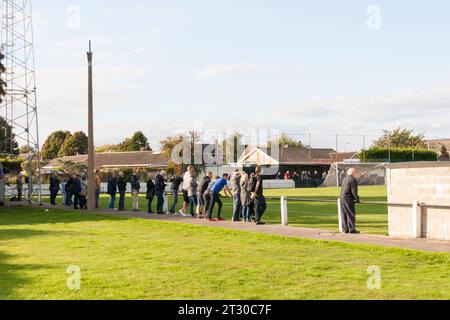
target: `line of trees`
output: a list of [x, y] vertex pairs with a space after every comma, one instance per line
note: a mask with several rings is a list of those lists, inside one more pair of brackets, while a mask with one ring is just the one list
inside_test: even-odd
[[[42, 148], [41, 153], [43, 159], [48, 160], [68, 156], [72, 156], [86, 154], [88, 153], [88, 137], [85, 133], [81, 131], [73, 133], [63, 130], [54, 132], [48, 136]], [[147, 151], [151, 151], [151, 149], [147, 138], [142, 131], [138, 131], [130, 138], [124, 139], [122, 142], [116, 145], [105, 145], [96, 149], [96, 152], [121, 152], [140, 151], [142, 150]]]

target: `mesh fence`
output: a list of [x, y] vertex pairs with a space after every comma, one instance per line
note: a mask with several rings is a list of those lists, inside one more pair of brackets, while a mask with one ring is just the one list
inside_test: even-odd
[[331, 166], [327, 176], [321, 187], [334, 187], [341, 186], [344, 178], [346, 177], [347, 173], [350, 168], [356, 168], [358, 172], [358, 184], [364, 186], [386, 185], [386, 169], [384, 164], [376, 163], [335, 163], [331, 165]]

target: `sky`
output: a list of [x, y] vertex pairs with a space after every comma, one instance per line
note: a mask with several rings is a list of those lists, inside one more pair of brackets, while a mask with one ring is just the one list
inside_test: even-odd
[[348, 136], [339, 138], [340, 151], [348, 151], [360, 144], [364, 134], [369, 141], [384, 130], [402, 126], [426, 133], [428, 137], [450, 137], [448, 127], [450, 116], [450, 21], [448, 17], [450, 3], [444, 0], [408, 1], [323, 0], [319, 1], [287, 0], [171, 0], [159, 1], [137, 0], [124, 1], [112, 0], [46, 0], [33, 2], [41, 140], [54, 130], [65, 129], [73, 131], [87, 130], [87, 66], [86, 53], [89, 39], [93, 41], [95, 98], [95, 145], [119, 142], [139, 129], [148, 136], [152, 147], [158, 149], [160, 140], [169, 135], [194, 128], [214, 131], [251, 130], [281, 130], [307, 142], [308, 134], [313, 134], [312, 145], [324, 147], [334, 146], [335, 134]]

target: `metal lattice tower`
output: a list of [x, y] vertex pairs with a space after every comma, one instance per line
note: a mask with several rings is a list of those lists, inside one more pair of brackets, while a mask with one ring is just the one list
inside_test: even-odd
[[28, 195], [30, 202], [33, 195], [38, 195], [40, 203], [41, 198], [40, 157], [37, 105], [33, 28], [31, 0], [1, 0], [1, 50], [5, 56], [4, 63], [6, 70], [3, 78], [7, 85], [4, 101], [0, 106], [0, 114], [12, 128], [12, 134], [6, 138], [6, 142], [11, 144], [10, 148], [1, 147], [2, 150], [13, 150], [13, 139], [22, 146], [28, 146], [29, 151], [26, 168], [28, 180]]

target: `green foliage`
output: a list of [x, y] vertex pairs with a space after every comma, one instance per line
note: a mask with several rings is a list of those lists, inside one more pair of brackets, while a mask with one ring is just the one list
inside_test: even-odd
[[68, 131], [56, 131], [49, 135], [44, 144], [41, 151], [41, 155], [43, 159], [48, 160], [54, 159], [57, 158], [64, 143], [68, 138], [72, 136], [70, 132]]
[[[222, 159], [225, 161], [229, 163], [236, 163], [240, 155], [239, 154], [239, 148], [242, 144], [242, 141], [243, 135], [236, 131], [236, 132], [231, 135], [226, 139], [222, 142], [222, 147], [225, 159]], [[231, 151], [233, 152], [231, 155]]]
[[[182, 135], [178, 136], [168, 137], [160, 142], [162, 147], [162, 155], [166, 158], [170, 159], [167, 165], [166, 169], [169, 175], [181, 175], [183, 172], [183, 165], [177, 164], [175, 164], [172, 160], [172, 153], [175, 147], [182, 143], [183, 143], [184, 139]], [[179, 156], [182, 157], [182, 153], [180, 150]]]
[[363, 150], [360, 154], [363, 162], [390, 162], [399, 162], [424, 161], [436, 161], [438, 157], [437, 153], [431, 150], [416, 148], [386, 148], [374, 147], [367, 150]]
[[12, 128], [3, 117], [0, 116], [0, 153], [8, 155], [17, 155], [19, 154], [18, 143], [16, 142], [14, 133], [12, 132]]
[[118, 146], [119, 151], [124, 152], [142, 151], [141, 150], [147, 151], [151, 151], [150, 145], [149, 145], [147, 137], [144, 135], [142, 131], [136, 131], [131, 138], [126, 139], [120, 144]]
[[301, 141], [294, 139], [286, 134], [284, 133], [282, 133], [278, 140], [273, 140], [268, 143], [268, 147], [271, 148], [273, 144], [277, 144], [278, 141], [278, 145], [281, 148], [285, 147], [294, 148], [304, 148], [305, 146]]
[[76, 132], [72, 136], [68, 136], [61, 147], [61, 148], [58, 154], [58, 157], [70, 156], [74, 156], [79, 154], [83, 155], [88, 153], [88, 139], [87, 135], [83, 132]]
[[87, 166], [86, 164], [81, 163], [77, 163], [70, 161], [65, 161], [59, 160], [61, 164], [61, 168], [65, 173], [73, 175], [74, 174], [79, 174], [87, 172], [88, 167]]
[[413, 135], [413, 130], [398, 128], [392, 131], [384, 130], [383, 136], [378, 139], [374, 143], [373, 147], [388, 148], [426, 148], [425, 138], [424, 134]]

